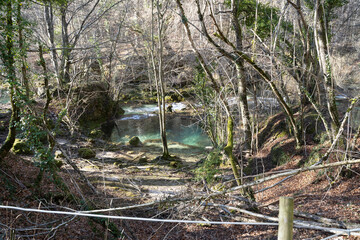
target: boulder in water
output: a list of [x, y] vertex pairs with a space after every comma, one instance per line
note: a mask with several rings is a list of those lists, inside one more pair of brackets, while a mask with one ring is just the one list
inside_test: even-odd
[[137, 136], [133, 136], [129, 141], [130, 146], [136, 146], [134, 147], [139, 146], [142, 144], [140, 140]]

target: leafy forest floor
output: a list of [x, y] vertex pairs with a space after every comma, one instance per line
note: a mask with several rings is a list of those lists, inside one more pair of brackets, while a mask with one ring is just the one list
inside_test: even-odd
[[[124, 216], [223, 221], [266, 221], [260, 218], [214, 206], [201, 206], [199, 201], [184, 202], [190, 197], [203, 196], [216, 188], [210, 188], [201, 182], [195, 182], [193, 170], [198, 166], [199, 162], [206, 154], [195, 149], [189, 154], [177, 153], [174, 161], [164, 161], [158, 158], [161, 149], [155, 146], [144, 146], [134, 147], [127, 145], [113, 144], [97, 139], [90, 141], [82, 136], [74, 139], [57, 138], [60, 145], [67, 150], [71, 159], [97, 189], [98, 194], [94, 194], [81, 178], [69, 165], [64, 164], [57, 173], [75, 197], [69, 196], [56, 185], [49, 174], [46, 174], [39, 187], [33, 187], [40, 169], [33, 164], [31, 156], [10, 154], [0, 165], [0, 201], [2, 205], [19, 206], [27, 208], [38, 208], [61, 211], [99, 209], [127, 206], [175, 197], [184, 199], [183, 203], [167, 202], [141, 208], [127, 209], [121, 211], [105, 212], [104, 214]], [[99, 218], [78, 217], [58, 215], [22, 212], [11, 210], [0, 210], [0, 226], [6, 234], [5, 239], [13, 236], [18, 239], [160, 239], [277, 239], [277, 226], [246, 226], [224, 225], [158, 223], [118, 220], [109, 221]], [[281, 179], [275, 179], [253, 187], [255, 202], [244, 202], [239, 192], [234, 192], [229, 196], [218, 196], [212, 200], [217, 203], [250, 210], [257, 213], [277, 217], [278, 200], [280, 196], [293, 196], [295, 203], [295, 218], [304, 220], [325, 219], [335, 219], [337, 224], [345, 224], [354, 228], [360, 226], [360, 165], [354, 165], [341, 172], [339, 168], [303, 172], [265, 191], [260, 191], [277, 183]], [[293, 140], [286, 135], [275, 135], [271, 133], [263, 142], [258, 152], [245, 165], [251, 169], [250, 174], [269, 174], [303, 166], [310, 157], [316, 159], [317, 155], [326, 151], [326, 144], [320, 145], [309, 139], [303, 149], [295, 150]], [[294, 239], [321, 239], [332, 234], [320, 231], [294, 228]], [[81, 147], [87, 147], [96, 150], [96, 157], [89, 159], [80, 158], [76, 152]], [[223, 165], [220, 176], [231, 176], [230, 168]], [[6, 131], [0, 131], [0, 138], [6, 137]], [[337, 154], [333, 154], [330, 162], [335, 160]], [[341, 239], [356, 239], [353, 237], [345, 237]], [[274, 163], [274, 158], [282, 160]], [[229, 180], [224, 178], [218, 181]]]

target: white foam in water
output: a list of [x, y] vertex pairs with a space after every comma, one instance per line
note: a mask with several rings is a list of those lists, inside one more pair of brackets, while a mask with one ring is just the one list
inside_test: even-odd
[[156, 105], [152, 104], [148, 104], [138, 107], [128, 107], [124, 108], [125, 112], [125, 114], [142, 114], [147, 113], [154, 112], [158, 111], [158, 107]]
[[[135, 114], [132, 116], [126, 117], [122, 117], [121, 120], [136, 120], [154, 116], [157, 115], [154, 113], [158, 112], [158, 106], [154, 104], [148, 104], [137, 107], [126, 107], [124, 108], [125, 112], [125, 115]], [[180, 102], [178, 103], [172, 103], [172, 109], [175, 111], [184, 110], [188, 106], [184, 103]], [[166, 107], [170, 106], [166, 103]]]
[[156, 114], [137, 114], [129, 116], [125, 117], [123, 117], [119, 120], [137, 120], [144, 119], [149, 117], [156, 116]]
[[177, 103], [173, 103], [172, 105], [172, 109], [175, 111], [178, 110], [182, 110], [186, 109], [187, 105], [181, 102]]

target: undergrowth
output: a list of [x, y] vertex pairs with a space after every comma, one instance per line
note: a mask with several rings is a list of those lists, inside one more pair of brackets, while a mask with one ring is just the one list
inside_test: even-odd
[[218, 168], [222, 161], [221, 154], [220, 150], [216, 149], [208, 154], [206, 158], [204, 159], [203, 160], [201, 164], [198, 168], [194, 170], [196, 180], [200, 180], [204, 179], [209, 183], [213, 183], [215, 174], [219, 173], [219, 168]]

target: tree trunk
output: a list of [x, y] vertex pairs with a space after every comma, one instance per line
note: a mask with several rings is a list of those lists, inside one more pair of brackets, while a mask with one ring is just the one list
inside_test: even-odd
[[180, 0], [176, 0], [177, 5], [178, 5], [184, 26], [190, 43], [193, 50], [196, 54], [201, 65], [211, 82], [212, 87], [219, 97], [224, 105], [228, 121], [227, 126], [227, 145], [224, 150], [230, 161], [232, 168], [233, 173], [235, 178], [238, 185], [241, 185], [240, 177], [239, 173], [237, 169], [236, 162], [235, 158], [233, 154], [233, 120], [231, 116], [229, 105], [224, 97], [221, 93], [220, 88], [214, 78], [203, 57], [195, 46], [190, 30], [185, 14], [184, 10], [181, 4]]
[[[163, 61], [163, 27], [164, 21], [163, 16], [160, 11], [161, 11], [161, 7], [159, 1], [157, 0], [156, 4], [157, 12], [157, 20], [158, 26], [157, 24], [158, 42], [157, 40], [158, 46], [157, 53], [155, 53], [155, 44], [153, 28], [154, 28], [154, 18], [153, 20], [154, 12], [154, 0], [152, 0], [152, 20], [151, 29], [152, 47], [151, 52], [153, 68], [155, 79], [157, 94], [157, 99], [159, 111], [159, 117], [160, 135], [162, 143], [162, 154], [163, 158], [167, 158], [170, 156], [168, 148], [166, 132], [166, 127], [165, 104], [165, 86], [164, 82]], [[156, 68], [156, 62], [155, 55], [157, 55], [158, 64]]]
[[228, 136], [227, 137], [227, 144], [225, 148], [224, 149], [225, 153], [229, 159], [231, 164], [232, 170], [237, 183], [240, 186], [242, 184], [239, 172], [238, 171], [236, 164], [236, 160], [233, 153], [233, 120], [231, 116], [228, 116], [227, 131]]
[[27, 77], [27, 73], [26, 58], [26, 50], [24, 46], [23, 31], [23, 27], [21, 13], [21, 6], [22, 6], [21, 2], [18, 2], [17, 7], [17, 15], [18, 35], [19, 45], [21, 62], [21, 68], [22, 80], [21, 82], [23, 87], [25, 87], [25, 91], [27, 99], [31, 98], [30, 97], [29, 81]]
[[324, 16], [324, 6], [317, 0], [315, 7], [315, 24], [316, 24], [314, 33], [315, 37], [315, 41], [317, 48], [319, 59], [319, 61], [322, 72], [326, 94], [327, 107], [332, 121], [332, 128], [333, 138], [335, 135], [338, 132], [340, 125], [339, 117], [337, 107], [335, 101], [334, 85], [334, 81], [332, 77], [330, 59], [328, 44], [327, 33], [326, 20]]
[[12, 113], [9, 125], [9, 131], [6, 139], [4, 143], [0, 149], [0, 160], [7, 156], [8, 153], [12, 147], [14, 143], [16, 135], [16, 128], [15, 124], [19, 119], [19, 110], [15, 99], [16, 87], [17, 82], [16, 79], [14, 51], [14, 44], [13, 46], [14, 38], [12, 14], [13, 13], [12, 2], [11, 0], [7, 0], [6, 7], [6, 23], [7, 27], [5, 28], [6, 34], [6, 40], [5, 44], [6, 46], [6, 53], [2, 56], [4, 64], [7, 69], [7, 73], [8, 81], [10, 85], [10, 100], [12, 109]]
[[59, 88], [63, 87], [62, 86], [60, 79], [59, 70], [57, 53], [55, 49], [56, 49], [55, 41], [54, 28], [54, 24], [53, 13], [52, 4], [50, 1], [49, 4], [46, 4], [44, 10], [45, 14], [45, 18], [47, 26], [47, 32], [49, 36], [50, 46], [50, 51], [52, 59], [52, 61], [55, 71], [55, 73]]
[[70, 82], [70, 72], [71, 58], [70, 60], [71, 54], [71, 48], [69, 40], [68, 29], [68, 24], [66, 18], [67, 5], [63, 5], [61, 8], [61, 13], [62, 33], [62, 54], [60, 70], [60, 80], [61, 84], [65, 84]]
[[[252, 138], [251, 131], [250, 116], [248, 107], [246, 83], [244, 65], [244, 60], [240, 58], [235, 61], [236, 66], [238, 83], [238, 90], [241, 116], [244, 134], [244, 146], [243, 150], [248, 150], [251, 148], [251, 144]], [[235, 32], [236, 43], [236, 47], [239, 51], [243, 51], [242, 34], [242, 30], [239, 24], [239, 17], [238, 6], [241, 2], [238, 0], [232, 0], [232, 24], [234, 28]]]

